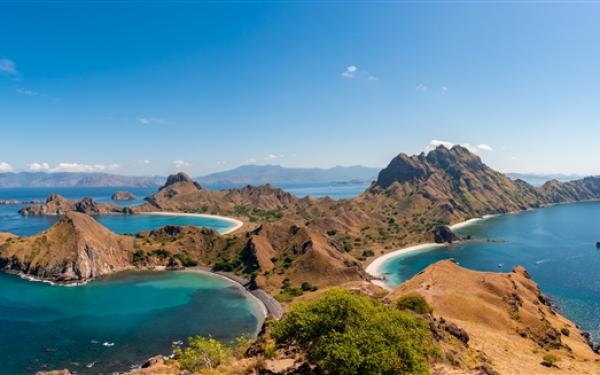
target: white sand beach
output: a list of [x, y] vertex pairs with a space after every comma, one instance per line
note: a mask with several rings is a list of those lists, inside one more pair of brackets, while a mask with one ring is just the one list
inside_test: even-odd
[[[384, 279], [384, 275], [381, 271], [382, 266], [385, 262], [398, 256], [425, 249], [433, 249], [447, 246], [449, 244], [429, 243], [421, 243], [423, 244], [412, 245], [407, 247], [392, 251], [374, 259], [365, 269], [367, 273], [380, 279], [372, 281], [374, 284], [389, 290], [391, 289]], [[498, 215], [486, 215], [480, 218], [474, 218], [448, 226], [453, 230], [456, 230], [486, 219], [488, 219]]]
[[190, 213], [168, 212], [155, 211], [157, 212], [153, 212], [141, 213], [142, 214], [152, 215], [167, 216], [183, 216], [194, 217], [209, 218], [216, 219], [229, 222], [235, 225], [226, 231], [221, 233], [223, 235], [232, 233], [234, 232], [243, 226], [243, 222], [239, 220], [230, 217], [226, 217], [217, 215], [202, 214]]

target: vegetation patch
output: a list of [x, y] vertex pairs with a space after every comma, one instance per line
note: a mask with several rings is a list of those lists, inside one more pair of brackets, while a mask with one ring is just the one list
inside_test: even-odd
[[314, 301], [297, 303], [281, 320], [273, 323], [272, 335], [279, 345], [297, 345], [307, 352], [309, 359], [319, 367], [321, 371], [332, 374], [429, 374], [428, 358], [434, 351], [428, 324], [426, 320], [417, 316], [390, 308], [367, 296], [355, 294], [341, 289], [332, 289]]

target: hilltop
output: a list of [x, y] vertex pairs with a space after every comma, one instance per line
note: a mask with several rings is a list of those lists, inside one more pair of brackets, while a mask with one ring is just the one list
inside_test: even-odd
[[[438, 323], [443, 320], [452, 322], [456, 327], [465, 330], [469, 343], [460, 350], [454, 350], [452, 361], [464, 368], [475, 367], [474, 358], [483, 356], [490, 365], [501, 374], [551, 374], [557, 372], [557, 368], [540, 365], [546, 355], [551, 354], [560, 360], [556, 364], [562, 373], [579, 374], [597, 374], [600, 370], [599, 356], [591, 349], [587, 339], [574, 323], [553, 310], [525, 269], [518, 267], [509, 273], [496, 273], [471, 271], [446, 260], [434, 264], [401, 285], [386, 298], [394, 302], [405, 296], [417, 294], [423, 296], [433, 309], [433, 315]], [[450, 331], [461, 332], [454, 328]]]
[[0, 268], [33, 276], [40, 279], [68, 283], [85, 281], [100, 276], [132, 268], [131, 261], [131, 254], [133, 250], [133, 238], [114, 234], [87, 215], [73, 211], [65, 213], [58, 222], [45, 232], [29, 237], [16, 237], [7, 239], [0, 246]]

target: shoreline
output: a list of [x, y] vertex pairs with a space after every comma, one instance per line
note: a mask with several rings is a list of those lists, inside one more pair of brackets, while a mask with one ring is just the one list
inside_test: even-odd
[[225, 221], [233, 224], [233, 226], [225, 231], [219, 233], [223, 235], [231, 234], [241, 228], [244, 224], [243, 222], [237, 219], [225, 216], [205, 214], [193, 213], [166, 212], [159, 211], [154, 211], [150, 212], [145, 212], [135, 213], [138, 215], [168, 216], [175, 216], [194, 217], [214, 219]]
[[[384, 275], [381, 271], [381, 267], [389, 260], [399, 256], [422, 250], [431, 250], [449, 246], [449, 243], [420, 243], [391, 251], [376, 258], [368, 264], [365, 270], [366, 273], [376, 278], [370, 282], [387, 290], [392, 290], [392, 288], [388, 285]], [[485, 215], [479, 218], [472, 218], [464, 221], [449, 225], [450, 229], [455, 230], [460, 229], [473, 224], [500, 215], [498, 214], [493, 214], [489, 215]]]

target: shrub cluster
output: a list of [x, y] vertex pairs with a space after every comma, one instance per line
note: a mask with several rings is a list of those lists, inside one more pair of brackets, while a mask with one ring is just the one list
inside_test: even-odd
[[297, 345], [307, 352], [310, 360], [317, 364], [322, 371], [332, 374], [348, 375], [369, 374], [429, 374], [428, 357], [434, 351], [428, 324], [423, 318], [385, 306], [380, 302], [366, 296], [339, 289], [332, 289], [313, 301], [296, 303], [282, 319], [273, 324], [272, 335], [279, 345]]

